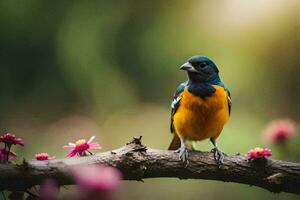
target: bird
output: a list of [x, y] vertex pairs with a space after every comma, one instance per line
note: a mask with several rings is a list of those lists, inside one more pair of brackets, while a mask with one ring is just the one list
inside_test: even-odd
[[221, 80], [219, 74], [219, 70], [214, 62], [206, 56], [197, 55], [188, 59], [179, 69], [186, 71], [188, 80], [180, 84], [175, 91], [171, 105], [171, 116], [170, 131], [174, 134], [173, 139], [168, 149], [171, 150], [175, 150], [179, 153], [179, 157], [184, 163], [188, 162], [188, 150], [186, 146], [186, 141], [201, 141], [209, 138], [213, 146], [212, 153], [213, 151], [214, 158], [219, 165], [223, 163], [224, 154], [217, 145], [217, 140], [230, 116], [232, 103], [230, 91]]

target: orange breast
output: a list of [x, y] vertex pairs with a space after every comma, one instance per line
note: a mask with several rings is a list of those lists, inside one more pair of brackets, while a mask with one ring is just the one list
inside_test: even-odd
[[180, 105], [174, 116], [174, 121], [173, 121], [176, 134], [181, 138], [192, 140], [201, 140], [209, 138], [217, 138], [220, 134], [225, 124], [228, 120], [229, 116], [228, 103], [228, 95], [224, 88], [219, 86], [214, 85], [216, 92], [212, 95], [205, 98], [201, 98], [190, 93], [186, 87], [181, 96]]

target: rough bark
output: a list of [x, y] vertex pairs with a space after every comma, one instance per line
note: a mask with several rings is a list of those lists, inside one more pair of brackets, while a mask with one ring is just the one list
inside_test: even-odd
[[151, 149], [141, 144], [140, 138], [136, 138], [131, 142], [121, 148], [113, 151], [101, 153], [85, 157], [69, 158], [46, 161], [33, 161], [25, 162], [21, 165], [0, 164], [0, 190], [24, 190], [33, 186], [41, 184], [42, 181], [49, 178], [56, 180], [58, 184], [63, 185], [73, 184], [72, 176], [70, 172], [70, 168], [85, 165], [95, 164], [112, 166], [118, 168], [123, 174], [124, 180], [135, 180], [140, 181], [146, 178], [171, 177], [182, 179], [205, 179], [239, 183], [257, 186], [268, 190], [272, 192], [284, 192], [300, 194], [300, 164], [296, 163], [267, 159], [263, 159], [252, 162], [248, 161], [245, 155], [227, 155], [224, 160], [224, 164], [219, 167], [210, 152], [190, 152], [189, 157], [189, 163], [186, 167], [179, 159], [178, 154], [173, 151]]

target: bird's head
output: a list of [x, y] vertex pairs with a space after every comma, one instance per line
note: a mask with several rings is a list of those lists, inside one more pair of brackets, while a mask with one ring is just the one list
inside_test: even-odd
[[215, 80], [215, 79], [219, 77], [218, 73], [220, 72], [214, 62], [207, 57], [205, 56], [201, 56], [197, 55], [192, 57], [185, 63], [179, 68], [182, 70], [188, 71], [187, 72], [188, 76], [191, 81], [198, 82], [211, 82]]

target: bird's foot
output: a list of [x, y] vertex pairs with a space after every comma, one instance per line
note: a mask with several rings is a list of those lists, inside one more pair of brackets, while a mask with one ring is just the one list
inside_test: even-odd
[[187, 167], [188, 163], [188, 153], [189, 155], [188, 149], [184, 146], [181, 147], [174, 152], [179, 153], [179, 157], [181, 161], [185, 164], [186, 164]]
[[224, 158], [224, 154], [221, 150], [216, 147], [215, 147], [210, 151], [214, 154], [214, 158], [216, 162], [217, 162], [219, 166], [225, 162], [223, 162]]

